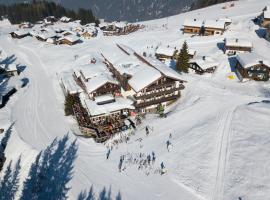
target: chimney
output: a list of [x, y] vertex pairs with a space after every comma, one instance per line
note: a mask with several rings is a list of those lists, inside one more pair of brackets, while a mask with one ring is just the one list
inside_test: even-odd
[[262, 59], [261, 61], [259, 61], [260, 64], [264, 64], [263, 63]]
[[236, 40], [237, 44], [239, 40], [237, 38]]

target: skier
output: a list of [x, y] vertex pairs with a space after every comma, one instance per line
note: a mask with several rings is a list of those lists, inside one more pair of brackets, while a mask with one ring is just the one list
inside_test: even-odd
[[120, 161], [118, 167], [119, 168], [119, 172], [121, 172], [123, 161], [124, 160], [123, 156], [120, 156]]
[[149, 134], [149, 130], [147, 125], [145, 131], [146, 129], [146, 136], [150, 135]]
[[156, 163], [155, 162], [156, 156], [155, 158], [155, 154], [152, 150], [152, 164]]
[[172, 133], [170, 133], [169, 138], [172, 139]]
[[150, 165], [151, 161], [151, 156], [149, 154], [147, 157], [148, 165]]
[[108, 160], [111, 152], [111, 149], [109, 148], [107, 152], [107, 158]]
[[170, 144], [170, 141], [168, 140], [167, 140], [166, 144], [167, 146], [167, 150]]
[[164, 163], [162, 161], [161, 166], [161, 175], [162, 175], [166, 172]]

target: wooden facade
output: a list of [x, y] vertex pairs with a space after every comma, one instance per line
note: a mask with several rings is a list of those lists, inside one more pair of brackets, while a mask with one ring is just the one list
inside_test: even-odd
[[115, 95], [120, 94], [121, 90], [120, 86], [117, 84], [112, 83], [108, 82], [103, 85], [99, 87], [95, 90], [89, 93], [90, 92], [88, 92], [86, 87], [84, 87], [86, 91], [91, 99], [95, 99], [95, 97], [96, 97], [108, 94], [112, 94], [113, 96], [117, 96]]
[[[137, 111], [142, 112], [140, 113], [151, 112], [156, 112], [156, 109], [159, 104], [163, 104], [165, 105], [180, 98], [181, 94], [181, 90], [185, 89], [184, 88], [183, 81], [174, 79], [166, 76], [162, 74], [162, 77], [144, 88], [142, 90], [138, 92], [134, 92], [133, 97], [135, 101], [134, 105]], [[109, 69], [113, 74], [113, 75], [120, 83], [122, 88], [126, 91], [132, 91], [132, 87], [128, 84], [128, 80], [132, 77], [126, 74], [122, 75], [121, 75], [113, 65], [108, 61], [107, 60], [107, 65]], [[144, 58], [139, 57], [142, 59]]]
[[72, 46], [70, 45], [74, 45], [80, 42], [78, 41], [80, 40], [72, 41], [71, 41], [65, 38], [61, 39], [57, 42], [60, 44], [66, 44]]
[[239, 73], [243, 79], [250, 79], [258, 81], [267, 81], [269, 80], [270, 72], [270, 66], [265, 65], [263, 62], [260, 63], [247, 68], [244, 68], [238, 60], [236, 67], [237, 73]]
[[167, 105], [171, 102], [176, 100], [181, 97], [181, 92], [184, 88], [184, 87], [181, 81], [170, 78], [170, 77], [163, 76], [150, 85], [146, 87], [139, 92], [134, 95], [135, 101], [136, 99], [135, 105], [136, 109], [141, 112], [143, 113], [148, 112], [156, 112], [156, 109], [159, 104]]
[[197, 63], [195, 62], [190, 62], [189, 64], [189, 68], [195, 71], [196, 73], [202, 75], [200, 74], [209, 73], [214, 73], [217, 67], [218, 66], [212, 66], [208, 68], [204, 69]]
[[267, 28], [269, 25], [270, 27], [270, 18], [267, 18], [263, 17], [261, 25], [262, 27]]
[[201, 34], [205, 36], [214, 35], [222, 35], [225, 31], [225, 27], [224, 29], [214, 28], [208, 27], [204, 27], [204, 29], [205, 29], [203, 34]]
[[161, 61], [164, 61], [170, 59], [168, 60], [175, 59], [176, 59], [178, 51], [179, 50], [175, 50], [174, 54], [173, 55], [169, 55], [158, 53], [155, 54], [156, 58]]
[[188, 26], [184, 26], [183, 33], [192, 34], [200, 34], [201, 28], [202, 27]]

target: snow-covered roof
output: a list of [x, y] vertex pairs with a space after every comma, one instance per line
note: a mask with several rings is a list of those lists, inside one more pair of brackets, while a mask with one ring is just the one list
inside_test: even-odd
[[115, 101], [115, 97], [113, 95], [109, 94], [105, 95], [103, 95], [101, 96], [95, 97], [95, 102], [98, 104], [102, 103], [107, 102]]
[[133, 103], [131, 100], [127, 99], [121, 97], [115, 98], [115, 102], [108, 103], [106, 104], [100, 105], [99, 106], [97, 102], [92, 100], [88, 98], [83, 94], [80, 94], [80, 99], [82, 103], [82, 104], [86, 109], [87, 110], [89, 115], [92, 116], [96, 116], [109, 114], [120, 110], [127, 109], [134, 109], [136, 108], [132, 105]]
[[221, 20], [205, 20], [204, 25], [205, 28], [209, 28], [224, 29], [225, 27], [225, 21]]
[[51, 38], [57, 36], [55, 32], [49, 31], [51, 32], [45, 32], [39, 33], [35, 36], [38, 37], [39, 37], [45, 40], [48, 40], [46, 39]]
[[60, 21], [64, 22], [68, 22], [72, 19], [71, 18], [64, 16], [60, 18]]
[[64, 40], [62, 39], [68, 40], [68, 41], [73, 43], [79, 41], [80, 39], [80, 38], [74, 35], [66, 35], [68, 36], [63, 36], [65, 37], [58, 39], [60, 40]]
[[23, 30], [16, 30], [18, 31], [14, 31], [14, 35], [15, 34], [19, 36], [23, 36], [29, 34], [29, 31]]
[[164, 46], [159, 46], [156, 51], [156, 54], [159, 54], [169, 56], [174, 56], [174, 55], [177, 50], [175, 48]]
[[91, 78], [99, 76], [105, 74], [109, 74], [110, 72], [109, 73], [108, 69], [104, 63], [96, 61], [98, 62], [94, 64], [88, 64], [79, 66], [75, 68], [75, 73], [77, 77], [79, 77], [81, 72], [85, 78], [86, 79], [91, 79]]
[[62, 83], [67, 91], [71, 94], [81, 93], [83, 91], [81, 87], [78, 86], [74, 79], [73, 74], [71, 71], [65, 71], [67, 72], [62, 72], [60, 75], [60, 76]]
[[102, 74], [104, 75], [97, 76], [90, 79], [86, 82], [84, 82], [84, 83], [86, 87], [87, 92], [90, 93], [94, 92], [96, 90], [102, 86], [107, 83], [118, 84], [117, 81], [116, 81], [108, 75], [106, 74]]
[[232, 23], [232, 19], [225, 17], [227, 18], [219, 18], [218, 21], [224, 21], [226, 23]]
[[123, 27], [127, 26], [127, 22], [116, 22], [112, 23], [115, 24], [113, 25], [119, 28], [125, 28]]
[[202, 25], [203, 24], [203, 20], [197, 19], [185, 19], [183, 26], [198, 27], [200, 28]]
[[7, 65], [5, 70], [8, 72], [9, 71], [17, 71], [17, 65], [13, 63], [8, 65]]
[[209, 68], [216, 67], [220, 64], [212, 58], [207, 56], [202, 56], [204, 57], [199, 56], [201, 57], [197, 57], [190, 60], [189, 63], [197, 63], [197, 64], [201, 69], [205, 70]]
[[236, 57], [239, 62], [243, 68], [248, 68], [258, 64], [263, 63], [269, 67], [270, 67], [270, 61], [265, 58], [261, 56], [256, 53], [252, 52], [254, 53], [246, 53], [237, 55]]
[[176, 71], [169, 67], [165, 64], [157, 59], [152, 57], [144, 57], [146, 61], [150, 63], [153, 67], [155, 69], [161, 73], [162, 74], [166, 76], [177, 80], [181, 80], [182, 81], [181, 77]]
[[226, 46], [239, 47], [247, 47], [252, 48], [253, 46], [252, 42], [246, 39], [236, 38], [226, 38], [225, 40], [225, 44]]
[[270, 19], [270, 10], [266, 10], [268, 11], [264, 11], [264, 18], [266, 19]]
[[161, 73], [153, 68], [149, 67], [146, 65], [141, 65], [138, 70], [134, 73], [132, 77], [128, 82], [131, 87], [137, 92], [141, 91], [141, 90], [157, 80], [162, 77]]

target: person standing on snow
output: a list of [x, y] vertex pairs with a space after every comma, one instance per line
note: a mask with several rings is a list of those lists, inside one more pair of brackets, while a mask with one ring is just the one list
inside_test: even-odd
[[162, 161], [161, 166], [161, 175], [162, 175], [166, 172], [164, 163]]
[[147, 157], [148, 164], [149, 166], [151, 162], [151, 158], [150, 153]]
[[156, 163], [155, 162], [155, 158], [156, 159], [154, 151], [152, 151], [152, 164]]
[[107, 158], [108, 160], [111, 152], [111, 149], [109, 148], [107, 152], [107, 156], [106, 154]]
[[150, 135], [149, 134], [149, 130], [147, 125], [145, 131], [146, 129], [146, 136]]

